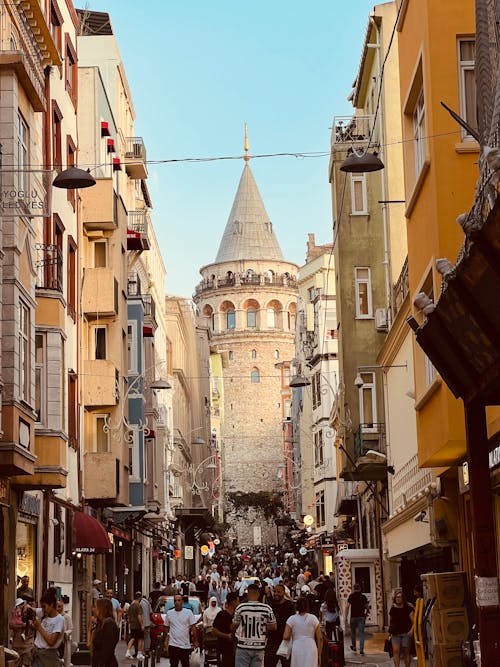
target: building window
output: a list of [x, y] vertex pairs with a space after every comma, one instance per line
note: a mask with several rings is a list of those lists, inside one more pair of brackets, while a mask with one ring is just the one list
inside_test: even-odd
[[338, 325], [337, 320], [336, 309], [328, 309], [325, 314], [325, 340], [327, 341], [334, 340], [338, 339], [338, 331], [337, 327]]
[[363, 426], [363, 430], [366, 431], [375, 430], [377, 418], [375, 376], [373, 372], [361, 373], [363, 384], [359, 389], [359, 398], [360, 422]]
[[425, 112], [424, 93], [422, 88], [418, 96], [417, 102], [413, 111], [413, 128], [414, 148], [415, 170], [415, 176], [418, 178], [425, 160]]
[[280, 353], [279, 355], [279, 350], [276, 349], [274, 352], [274, 357], [275, 359], [279, 359]]
[[94, 268], [103, 268], [107, 267], [108, 263], [107, 254], [108, 256], [108, 245], [107, 240], [100, 240], [94, 242]]
[[76, 319], [77, 289], [76, 290], [77, 278], [76, 244], [73, 237], [69, 235], [68, 240], [68, 279], [67, 289], [68, 313], [75, 321]]
[[[460, 115], [467, 123], [471, 128], [477, 130], [478, 126], [477, 115], [477, 101], [475, 71], [475, 39], [460, 39], [458, 43], [459, 79]], [[462, 138], [466, 141], [471, 141], [475, 139], [462, 128]]]
[[228, 310], [226, 313], [226, 329], [235, 329], [235, 323], [236, 325], [235, 318], [235, 311], [233, 310]]
[[233, 351], [229, 351], [228, 356], [230, 361], [232, 361], [234, 358], [234, 353]]
[[137, 425], [130, 425], [131, 432], [131, 436], [129, 439], [129, 474], [131, 481], [140, 481], [139, 449], [139, 431]]
[[129, 374], [138, 374], [138, 358], [137, 335], [137, 321], [128, 321], [127, 339], [128, 359], [128, 370]]
[[314, 433], [314, 459], [316, 468], [323, 465], [324, 461], [324, 450], [323, 431], [324, 430], [320, 429]]
[[78, 75], [77, 66], [77, 55], [70, 38], [66, 33], [65, 38], [66, 47], [65, 48], [65, 87], [69, 94], [74, 106], [76, 106], [77, 94], [77, 79]]
[[291, 410], [292, 406], [291, 401], [290, 399], [285, 399], [284, 404], [284, 417], [287, 421], [291, 419]]
[[[71, 137], [68, 134], [67, 139], [67, 168], [75, 167], [76, 147]], [[74, 189], [67, 189], [67, 199], [71, 204], [74, 210], [75, 209], [76, 203], [76, 197]]]
[[312, 377], [311, 385], [312, 395], [312, 406], [314, 410], [321, 405], [321, 397], [322, 393], [321, 388], [321, 372], [316, 372]]
[[35, 402], [36, 422], [42, 424], [46, 424], [47, 385], [46, 367], [46, 335], [43, 333], [36, 333], [35, 338]]
[[326, 515], [325, 510], [325, 502], [324, 491], [322, 491], [317, 494], [316, 499], [316, 525], [321, 526], [325, 525], [325, 519]]
[[256, 359], [257, 357], [257, 351], [254, 349], [252, 349], [251, 353], [251, 357], [252, 359]]
[[254, 383], [260, 383], [260, 373], [258, 369], [257, 368], [253, 368], [251, 372], [251, 382]]
[[74, 371], [70, 370], [68, 373], [68, 442], [69, 446], [76, 450], [78, 443], [78, 387], [77, 376]]
[[106, 360], [106, 343], [107, 333], [106, 326], [95, 326], [94, 329], [94, 360]]
[[368, 213], [367, 204], [366, 175], [364, 174], [351, 174], [351, 211], [352, 215], [365, 215]]
[[109, 451], [109, 422], [110, 418], [109, 414], [104, 414], [102, 415], [95, 415], [94, 428], [94, 441], [93, 452], [98, 453], [105, 453]]
[[[28, 171], [29, 167], [29, 157], [28, 153], [29, 139], [29, 135], [28, 126], [20, 112], [18, 112], [16, 122], [16, 145], [18, 176], [18, 190], [27, 193], [29, 189], [29, 175]], [[19, 194], [20, 199], [26, 197], [26, 194], [23, 195]]]
[[425, 377], [425, 381], [426, 387], [430, 386], [436, 378], [436, 370], [431, 361], [427, 355], [424, 356]]
[[271, 329], [276, 327], [276, 313], [274, 309], [275, 308], [268, 308], [267, 311], [267, 327]]
[[247, 312], [247, 327], [250, 328], [255, 328], [257, 325], [257, 311], [254, 309], [248, 309]]
[[29, 402], [30, 400], [30, 312], [29, 306], [22, 301], [20, 302], [18, 341], [19, 367], [19, 393], [20, 399]]
[[58, 6], [56, 0], [51, 0], [50, 17], [50, 29], [53, 40], [57, 48], [59, 53], [61, 53], [62, 45], [62, 28], [63, 18]]
[[62, 169], [62, 129], [61, 131], [63, 115], [54, 99], [52, 102], [52, 139], [53, 165], [54, 169], [58, 170]]
[[355, 267], [355, 305], [356, 311], [355, 315], [357, 319], [369, 318], [373, 318], [372, 301], [371, 278], [370, 268], [364, 267]]

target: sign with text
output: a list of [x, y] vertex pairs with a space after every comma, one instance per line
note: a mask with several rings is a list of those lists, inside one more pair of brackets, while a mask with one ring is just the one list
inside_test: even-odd
[[185, 548], [184, 558], [187, 560], [192, 560], [194, 557], [194, 551], [193, 546], [189, 545], [186, 545]]

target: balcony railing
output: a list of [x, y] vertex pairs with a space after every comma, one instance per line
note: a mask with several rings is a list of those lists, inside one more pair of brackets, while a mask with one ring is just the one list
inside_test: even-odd
[[405, 299], [409, 291], [408, 257], [406, 257], [405, 261], [397, 281], [393, 287], [394, 316], [395, 316]]
[[233, 274], [234, 275], [203, 280], [196, 287], [196, 295], [208, 291], [241, 285], [248, 285], [266, 287], [272, 286], [275, 287], [295, 287], [297, 283], [296, 277], [286, 274], [269, 276], [268, 274], [253, 274], [249, 275], [245, 274], [241, 275]]
[[353, 144], [367, 142], [369, 138], [373, 122], [373, 116], [366, 116], [334, 117], [333, 122], [331, 141], [332, 146], [340, 144]]
[[156, 316], [156, 306], [154, 298], [151, 294], [143, 294], [142, 298], [144, 306], [144, 314], [145, 324], [152, 326], [156, 329], [157, 325]]
[[400, 468], [396, 470], [392, 480], [392, 489], [393, 497], [391, 511], [392, 514], [398, 509], [404, 507], [407, 503], [412, 501], [418, 493], [428, 486], [434, 479], [433, 471], [428, 468], [420, 468], [418, 464], [418, 454], [415, 454], [410, 460]]
[[147, 210], [141, 210], [139, 211], [129, 211], [127, 215], [127, 248], [130, 250], [147, 250], [150, 248], [150, 244], [148, 235], [149, 215]]
[[125, 168], [130, 178], [140, 180], [147, 178], [146, 157], [146, 148], [143, 139], [140, 137], [127, 137], [125, 140]]
[[36, 284], [36, 288], [55, 290], [62, 292], [63, 286], [63, 260], [61, 251], [56, 245], [46, 244], [35, 244], [36, 258], [35, 266], [37, 275]]
[[354, 434], [354, 446], [355, 460], [365, 455], [369, 450], [373, 450], [377, 452], [384, 453], [385, 447], [385, 423], [361, 423]]
[[140, 276], [136, 273], [132, 273], [128, 275], [127, 284], [127, 295], [132, 297], [137, 296], [141, 296], [141, 283]]

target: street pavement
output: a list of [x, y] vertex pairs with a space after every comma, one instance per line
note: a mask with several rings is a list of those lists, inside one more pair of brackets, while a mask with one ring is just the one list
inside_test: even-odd
[[[348, 638], [345, 642], [345, 655], [346, 667], [354, 667], [358, 665], [364, 665], [368, 667], [389, 667], [394, 664], [392, 660], [384, 651], [379, 638], [365, 637], [365, 656], [359, 655], [359, 651], [355, 652], [351, 651], [349, 647]], [[124, 641], [120, 641], [116, 649], [116, 656], [120, 667], [155, 667], [149, 662], [141, 662], [125, 658], [126, 644]], [[170, 667], [168, 658], [161, 658], [156, 667]], [[192, 667], [198, 666], [198, 660], [191, 660]], [[417, 663], [416, 658], [412, 658], [412, 667], [416, 667]]]

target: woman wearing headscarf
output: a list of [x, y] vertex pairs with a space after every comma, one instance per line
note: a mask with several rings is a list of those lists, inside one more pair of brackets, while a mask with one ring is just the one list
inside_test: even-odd
[[218, 605], [217, 597], [213, 596], [209, 598], [209, 603], [203, 614], [203, 626], [205, 633], [211, 632], [212, 627], [216, 616], [222, 610]]

